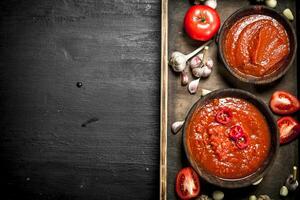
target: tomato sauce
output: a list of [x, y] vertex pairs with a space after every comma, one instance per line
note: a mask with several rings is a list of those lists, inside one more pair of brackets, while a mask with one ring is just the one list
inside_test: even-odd
[[[271, 140], [270, 131], [267, 123], [261, 112], [252, 104], [242, 99], [230, 97], [215, 99], [209, 102], [205, 105], [196, 109], [191, 118], [186, 130], [187, 144], [191, 152], [191, 155], [201, 168], [210, 173], [221, 178], [230, 179], [245, 177], [255, 172], [262, 164], [266, 158], [269, 152]], [[246, 147], [242, 149], [237, 146], [235, 141], [230, 138], [229, 133], [231, 128], [237, 126], [237, 125], [241, 127], [249, 139]], [[216, 116], [219, 111], [224, 108], [229, 109], [232, 114], [230, 121], [225, 124], [217, 122]]]
[[286, 58], [290, 51], [289, 43], [289, 39], [285, 29], [279, 22], [270, 16], [262, 15], [251, 15], [242, 18], [235, 23], [229, 30], [225, 37], [224, 46], [224, 52], [225, 58], [229, 65], [235, 70], [240, 73], [257, 77], [262, 77], [271, 73], [279, 69], [283, 64], [284, 59]]

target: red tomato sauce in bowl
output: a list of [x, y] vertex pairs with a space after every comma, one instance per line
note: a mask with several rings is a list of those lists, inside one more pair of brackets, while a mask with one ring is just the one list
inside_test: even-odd
[[249, 75], [256, 77], [262, 77], [272, 73], [284, 65], [284, 60], [290, 52], [290, 45], [287, 33], [284, 27], [275, 19], [269, 16], [257, 14], [253, 15], [245, 16], [233, 24], [233, 25], [229, 30], [225, 37], [224, 46], [224, 55], [226, 60], [231, 67], [240, 74]]
[[252, 104], [246, 100], [234, 97], [226, 97], [212, 99], [204, 105], [195, 109], [186, 127], [186, 136], [187, 145], [190, 150], [190, 155], [201, 168], [212, 175], [225, 179], [236, 179], [248, 176], [255, 172], [260, 167], [267, 157], [269, 153], [271, 142], [271, 134], [266, 120], [262, 113]]

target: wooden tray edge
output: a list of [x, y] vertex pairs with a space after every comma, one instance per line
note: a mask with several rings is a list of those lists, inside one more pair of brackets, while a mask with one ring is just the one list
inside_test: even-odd
[[168, 109], [167, 105], [168, 99], [168, 0], [162, 0], [161, 3], [161, 81], [160, 114], [160, 200], [167, 200], [167, 119]]

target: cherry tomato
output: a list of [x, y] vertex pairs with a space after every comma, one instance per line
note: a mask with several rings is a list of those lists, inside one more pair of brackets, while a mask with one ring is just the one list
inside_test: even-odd
[[300, 106], [300, 104], [297, 98], [291, 94], [285, 91], [278, 91], [274, 92], [269, 103], [272, 111], [277, 114], [283, 115], [287, 114], [291, 114], [299, 110]]
[[289, 142], [296, 138], [299, 135], [300, 131], [300, 126], [298, 122], [294, 119], [292, 117], [286, 116], [287, 117], [283, 117], [277, 120], [277, 125], [279, 129], [280, 135], [280, 144], [284, 144]]
[[223, 124], [227, 124], [231, 121], [232, 117], [232, 113], [230, 109], [226, 107], [222, 108], [217, 112], [217, 113], [215, 117], [215, 120], [220, 123]]
[[179, 198], [185, 200], [193, 198], [197, 196], [200, 192], [200, 183], [199, 178], [196, 172], [191, 167], [188, 167], [181, 169], [178, 173], [176, 177], [176, 191]]
[[237, 140], [244, 135], [244, 132], [241, 126], [237, 125], [236, 125], [232, 127], [231, 127], [229, 132], [229, 136], [232, 140], [236, 141]]
[[202, 5], [195, 5], [191, 7], [190, 8], [187, 12], [184, 19], [184, 25], [186, 33], [193, 39], [202, 41], [206, 41], [210, 39], [217, 33], [220, 26], [220, 18], [216, 10], [213, 9], [208, 6]]

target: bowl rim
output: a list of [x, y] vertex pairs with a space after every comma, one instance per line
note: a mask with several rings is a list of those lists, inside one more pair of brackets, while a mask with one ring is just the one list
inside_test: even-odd
[[[184, 123], [182, 133], [182, 137], [185, 154], [189, 162], [193, 168], [199, 175], [202, 178], [209, 183], [215, 185], [225, 188], [231, 188], [229, 189], [245, 187], [250, 185], [254, 183], [262, 178], [266, 175], [273, 165], [277, 156], [279, 147], [279, 133], [276, 121], [274, 116], [267, 105], [260, 99], [253, 94], [244, 90], [228, 88], [226, 89], [222, 89], [216, 90], [198, 99], [189, 110]], [[266, 118], [271, 135], [271, 144], [269, 154], [268, 156], [262, 165], [266, 166], [263, 168], [259, 167], [255, 172], [247, 176], [241, 178], [231, 179], [222, 178], [206, 172], [198, 167], [198, 165], [192, 158], [188, 149], [186, 134], [186, 130], [189, 123], [190, 119], [194, 112], [197, 107], [202, 104], [215, 98], [220, 98], [223, 97], [235, 97], [240, 98], [254, 104], [248, 100], [250, 99], [260, 105], [260, 109], [258, 106], [254, 105]], [[275, 146], [272, 142], [274, 137]], [[268, 123], [271, 121], [271, 125]], [[273, 129], [270, 127], [276, 127]], [[272, 152], [271, 149], [275, 149]], [[268, 157], [271, 155], [270, 159]], [[266, 160], [268, 162], [265, 164]]]
[[[279, 79], [284, 76], [293, 64], [296, 56], [297, 50], [297, 38], [295, 30], [293, 26], [289, 20], [282, 14], [273, 9], [263, 5], [248, 5], [250, 6], [243, 7], [239, 9], [234, 12], [225, 20], [220, 29], [217, 39], [218, 53], [225, 67], [230, 73], [232, 75], [239, 80], [246, 83], [257, 85], [262, 85], [271, 83]], [[223, 45], [221, 41], [222, 41], [225, 36], [224, 34], [226, 29], [231, 21], [235, 19], [236, 15], [251, 10], [258, 11], [262, 10], [266, 10], [270, 13], [272, 13], [272, 15], [268, 15], [268, 16], [277, 15], [277, 17], [282, 19], [282, 21], [286, 24], [285, 28], [285, 30], [287, 26], [290, 30], [291, 34], [288, 35], [289, 38], [293, 38], [294, 43], [294, 47], [293, 52], [290, 52], [291, 56], [290, 60], [282, 71], [273, 77], [269, 77], [265, 79], [257, 80], [253, 79], [249, 79], [246, 77], [244, 77], [235, 72], [227, 62], [224, 55], [223, 50]], [[262, 15], [264, 15], [263, 12]], [[248, 15], [243, 15], [246, 16]]]

